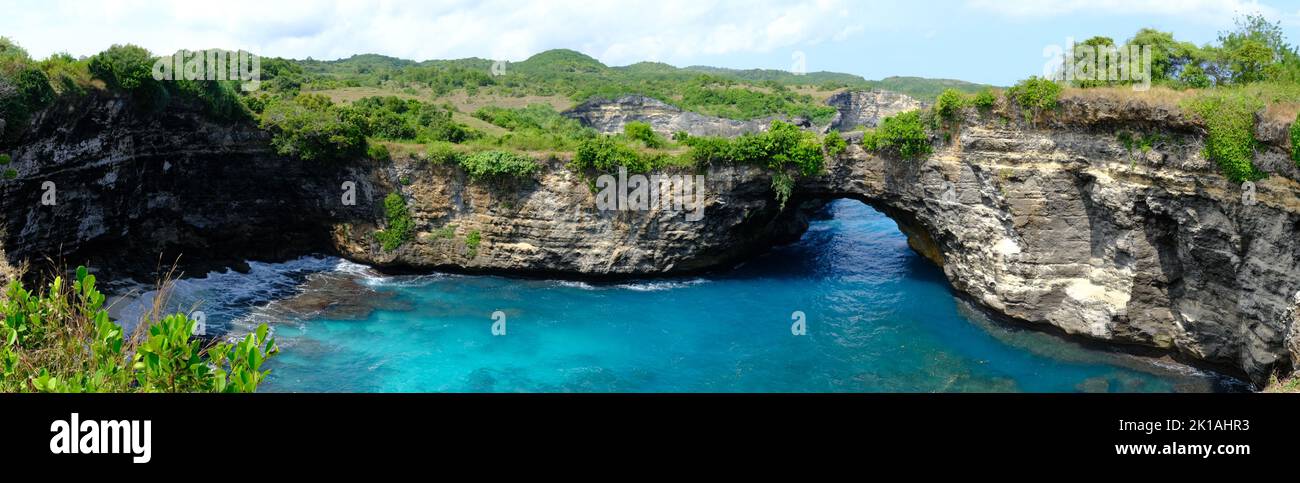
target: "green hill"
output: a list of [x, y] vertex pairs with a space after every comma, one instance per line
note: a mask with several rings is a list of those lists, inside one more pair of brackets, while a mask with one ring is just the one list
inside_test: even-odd
[[537, 74], [560, 73], [595, 74], [607, 71], [608, 67], [594, 58], [573, 50], [563, 49], [555, 49], [538, 53], [524, 61], [512, 64], [512, 68], [524, 73]]

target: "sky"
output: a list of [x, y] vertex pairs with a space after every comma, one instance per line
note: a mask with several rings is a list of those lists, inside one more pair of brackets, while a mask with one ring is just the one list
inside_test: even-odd
[[636, 2], [605, 0], [390, 0], [386, 1], [226, 0], [220, 2], [117, 0], [0, 0], [0, 34], [17, 42], [39, 59], [60, 50], [77, 56], [92, 55], [115, 43], [133, 43], [162, 54], [182, 49], [241, 48], [267, 56], [332, 60], [366, 52], [417, 60], [476, 57], [515, 62], [550, 48], [570, 48], [590, 55], [609, 65], [624, 65], [640, 61], [659, 61], [679, 66], [706, 65], [723, 67], [846, 72], [874, 79], [897, 75], [950, 78], [1005, 86], [1043, 71], [1045, 47], [1102, 34], [1122, 41], [1142, 27], [1155, 27], [1197, 44], [1212, 42], [1242, 13], [1260, 13], [1281, 23], [1292, 44], [1300, 43], [1300, 0], [906, 0], [902, 1], [662, 0]]

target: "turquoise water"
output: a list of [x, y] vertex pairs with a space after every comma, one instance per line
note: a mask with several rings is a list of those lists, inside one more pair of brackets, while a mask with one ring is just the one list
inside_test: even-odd
[[[710, 276], [616, 284], [594, 284], [481, 276], [441, 275], [384, 277], [336, 260], [289, 277], [300, 294], [237, 317], [240, 324], [272, 319], [283, 352], [269, 363], [272, 373], [263, 391], [635, 392], [1092, 391], [1204, 391], [1224, 388], [1224, 380], [1173, 364], [1086, 348], [1052, 335], [992, 322], [953, 295], [939, 269], [912, 252], [892, 221], [860, 202], [844, 200], [833, 203], [798, 243], [776, 249], [733, 270]], [[806, 314], [806, 335], [792, 335], [792, 312]], [[494, 311], [504, 312], [506, 335], [493, 336]]]

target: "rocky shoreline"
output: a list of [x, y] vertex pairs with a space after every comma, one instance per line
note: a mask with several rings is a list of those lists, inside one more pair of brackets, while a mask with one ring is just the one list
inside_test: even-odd
[[[1294, 323], [1300, 279], [1300, 171], [1286, 157], [1285, 141], [1263, 125], [1258, 137], [1266, 143], [1256, 163], [1275, 175], [1258, 183], [1258, 204], [1243, 204], [1239, 187], [1226, 181], [1200, 153], [1203, 142], [1198, 126], [1176, 114], [1134, 106], [1065, 101], [1060, 111], [1035, 126], [1018, 120], [1017, 113], [967, 114], [964, 124], [925, 161], [908, 161], [879, 156], [852, 145], [819, 176], [801, 178], [784, 210], [774, 199], [769, 172], [753, 167], [709, 168], [704, 221], [692, 222], [676, 211], [598, 211], [588, 181], [551, 159], [533, 181], [510, 191], [470, 182], [461, 170], [405, 157], [386, 164], [362, 160], [345, 164], [304, 163], [274, 155], [263, 132], [249, 124], [209, 121], [197, 106], [177, 105], [156, 116], [137, 112], [126, 99], [100, 94], [44, 110], [12, 154], [19, 178], [0, 184], [4, 204], [3, 248], [9, 264], [39, 263], [46, 257], [146, 278], [178, 257], [190, 274], [247, 260], [281, 260], [312, 252], [331, 253], [388, 270], [443, 270], [602, 279], [675, 275], [735, 264], [776, 243], [797, 239], [807, 227], [807, 216], [830, 199], [851, 198], [871, 204], [895, 220], [913, 248], [941, 266], [955, 289], [980, 305], [1012, 319], [1101, 342], [1151, 348], [1199, 363], [1231, 368], [1259, 384], [1300, 360], [1300, 336]], [[384, 252], [371, 234], [383, 225], [382, 199], [394, 190], [405, 195], [417, 230], [414, 241]], [[1140, 129], [1169, 139], [1145, 152], [1129, 152], [1115, 136], [1119, 129]], [[586, 106], [611, 125], [644, 118], [615, 106]], [[664, 128], [693, 126], [684, 113], [654, 112]], [[860, 98], [841, 109], [841, 118], [860, 118], [873, 110]], [[58, 204], [38, 204], [44, 180], [58, 186]], [[355, 183], [356, 205], [341, 202], [344, 182]], [[890, 96], [889, 107], [908, 103]]]

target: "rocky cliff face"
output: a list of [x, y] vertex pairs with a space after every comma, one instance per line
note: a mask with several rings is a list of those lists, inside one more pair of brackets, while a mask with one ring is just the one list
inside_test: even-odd
[[1265, 380], [1271, 370], [1291, 364], [1284, 346], [1293, 323], [1288, 312], [1300, 287], [1300, 244], [1295, 237], [1300, 225], [1300, 174], [1285, 156], [1284, 144], [1270, 144], [1257, 163], [1274, 170], [1275, 176], [1257, 183], [1256, 204], [1244, 204], [1241, 186], [1226, 181], [1202, 155], [1201, 135], [1183, 118], [1152, 122], [1168, 140], [1147, 152], [1127, 151], [1116, 138], [1117, 128], [1131, 129], [1118, 112], [1067, 102], [1060, 116], [1042, 129], [1005, 125], [998, 119], [969, 119], [952, 142], [921, 163], [868, 156], [855, 146], [829, 170], [831, 175], [803, 182], [804, 196], [853, 196], [878, 206], [897, 220], [922, 253], [942, 264], [953, 286], [991, 309], [1021, 320], [1053, 326], [1088, 338], [1169, 349], [1199, 360], [1237, 367], [1256, 381]]
[[[374, 216], [374, 205], [342, 206], [339, 192], [344, 179], [368, 180], [371, 169], [362, 162], [350, 166], [304, 163], [279, 157], [269, 148], [267, 135], [250, 122], [215, 121], [198, 107], [174, 103], [162, 112], [139, 111], [129, 99], [95, 94], [77, 101], [61, 103], [37, 115], [20, 143], [10, 151], [18, 178], [0, 182], [4, 255], [13, 263], [29, 262], [33, 271], [47, 270], [46, 258], [73, 266], [89, 262], [92, 266], [147, 277], [179, 260], [193, 275], [251, 258], [282, 258], [327, 246], [332, 220]], [[358, 189], [369, 189], [368, 181]]]
[[[562, 160], [551, 160], [536, 178], [508, 186], [469, 182], [459, 169], [406, 159], [380, 165], [360, 161], [343, 167], [280, 159], [267, 149], [264, 135], [250, 126], [210, 123], [192, 110], [171, 110], [159, 117], [132, 113], [118, 99], [104, 98], [59, 114], [47, 112], [15, 152], [21, 178], [3, 183], [6, 256], [14, 262], [64, 250], [94, 264], [143, 259], [152, 267], [159, 251], [217, 263], [240, 258], [273, 258], [307, 250], [335, 252], [358, 261], [394, 268], [445, 269], [588, 277], [615, 277], [672, 274], [727, 265], [775, 243], [795, 238], [806, 228], [806, 214], [831, 198], [854, 198], [872, 204], [896, 220], [915, 250], [941, 265], [954, 287], [988, 308], [1014, 318], [1098, 340], [1158, 348], [1238, 370], [1257, 381], [1292, 366], [1300, 339], [1294, 320], [1300, 281], [1300, 172], [1286, 156], [1284, 129], [1265, 124], [1258, 135], [1266, 144], [1256, 163], [1275, 174], [1256, 185], [1255, 203], [1243, 202], [1241, 186], [1226, 181], [1200, 153], [1203, 141], [1196, 125], [1172, 110], [1089, 102], [1065, 102], [1059, 114], [1032, 125], [972, 113], [947, 145], [935, 139], [936, 153], [922, 162], [869, 154], [854, 144], [821, 175], [800, 180], [785, 210], [778, 209], [766, 171], [747, 167], [712, 167], [707, 173], [704, 218], [697, 222], [674, 210], [601, 211], [588, 180], [565, 169]], [[384, 225], [379, 200], [394, 190], [406, 196], [417, 232], [411, 242], [384, 252], [372, 235]], [[1165, 138], [1147, 152], [1125, 150], [1115, 134], [1122, 128]], [[60, 195], [56, 207], [35, 205], [42, 179], [56, 180]], [[340, 204], [340, 183], [356, 182], [357, 205]], [[601, 120], [631, 116], [610, 109]], [[688, 122], [664, 118], [660, 125]]]
[[[372, 236], [382, 223], [365, 221], [340, 227], [335, 232], [335, 245], [347, 257], [373, 265], [538, 274], [581, 277], [623, 277], [677, 273], [714, 267], [738, 260], [779, 240], [795, 239], [807, 227], [799, 212], [781, 212], [771, 201], [770, 179], [757, 168], [740, 167], [711, 170], [706, 179], [704, 219], [691, 222], [686, 211], [657, 208], [650, 211], [598, 210], [591, 182], [563, 167], [563, 161], [552, 160], [537, 179], [506, 187], [468, 182], [459, 169], [407, 160], [394, 163], [379, 175], [381, 186], [403, 193], [418, 229], [412, 241], [391, 252], [380, 250]], [[404, 178], [412, 181], [406, 185], [395, 181]]]
[[826, 103], [838, 110], [827, 128], [846, 132], [862, 127], [876, 127], [883, 118], [922, 107], [922, 103], [908, 96], [890, 91], [874, 90], [870, 91], [845, 91], [836, 94], [827, 99]]
[[666, 136], [678, 131], [683, 131], [694, 136], [720, 136], [729, 137], [766, 130], [773, 118], [744, 121], [733, 120], [690, 112], [649, 97], [631, 95], [612, 100], [594, 99], [577, 106], [565, 114], [600, 132], [608, 134], [621, 133], [626, 123], [636, 121], [648, 123], [656, 131]]

